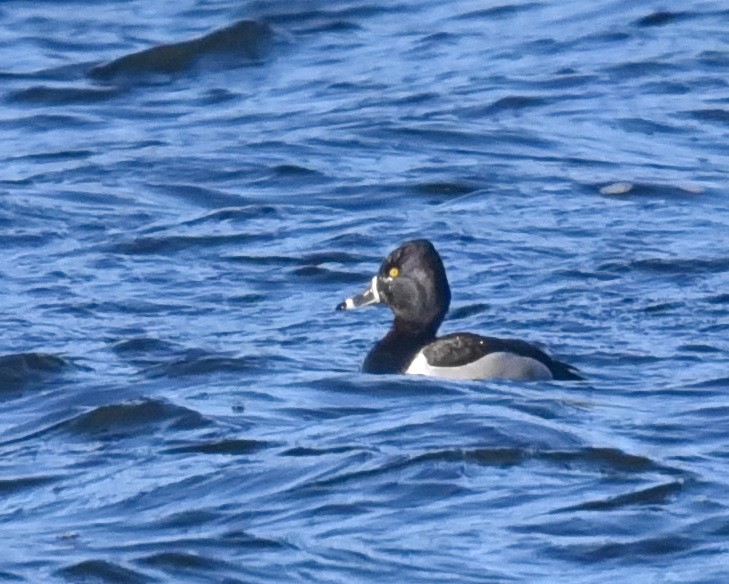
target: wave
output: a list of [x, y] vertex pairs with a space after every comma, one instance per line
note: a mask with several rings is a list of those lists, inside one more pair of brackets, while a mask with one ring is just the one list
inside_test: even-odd
[[[574, 450], [539, 450], [529, 446], [499, 446], [493, 447], [443, 449], [428, 451], [394, 460], [370, 468], [344, 471], [333, 476], [318, 479], [306, 486], [319, 488], [361, 481], [366, 478], [395, 474], [399, 475], [408, 469], [415, 469], [434, 464], [446, 463], [459, 465], [472, 464], [477, 466], [506, 468], [536, 462], [560, 468], [579, 468], [585, 471], [607, 472], [622, 476], [660, 475], [674, 477], [666, 486], [652, 487], [605, 501], [583, 503], [573, 509], [606, 507], [649, 502], [671, 496], [682, 489], [688, 475], [680, 469], [669, 467], [645, 457], [630, 454], [614, 448], [600, 448], [590, 447]], [[329, 453], [324, 450], [308, 454], [316, 456]], [[562, 507], [554, 512], [569, 510]]]
[[262, 22], [243, 20], [232, 25], [191, 40], [160, 45], [124, 56], [104, 64], [93, 67], [89, 72], [89, 76], [95, 79], [107, 81], [120, 79], [133, 80], [156, 75], [175, 75], [187, 71], [202, 62], [213, 58], [215, 64], [227, 66], [238, 66], [257, 62], [262, 59], [272, 40], [273, 32], [270, 26]]
[[154, 428], [161, 426], [175, 430], [195, 429], [208, 426], [210, 422], [201, 414], [193, 410], [157, 399], [147, 399], [135, 402], [106, 405], [97, 407], [62, 423], [60, 427], [74, 434], [89, 438], [113, 438], [149, 435]]
[[110, 89], [93, 88], [89, 87], [61, 86], [40, 85], [9, 93], [9, 100], [17, 102], [35, 104], [35, 103], [55, 105], [64, 105], [78, 103], [90, 104], [110, 99], [120, 94], [116, 88]]
[[657, 11], [639, 19], [635, 23], [637, 27], [645, 27], [662, 26], [674, 23], [685, 19], [691, 16], [692, 13], [684, 12]]
[[[632, 260], [616, 260], [607, 262], [598, 267], [598, 271], [607, 271], [621, 273], [636, 271], [641, 272], [668, 275], [675, 275], [679, 276], [723, 273], [729, 271], [729, 257], [699, 258], [687, 258], [683, 257], [673, 258], [657, 257]], [[667, 306], [652, 307], [654, 311], [659, 308], [663, 309]]]
[[0, 479], [0, 494], [4, 497], [6, 497], [17, 492], [38, 487], [42, 487], [57, 482], [61, 477], [46, 475], [38, 475], [36, 476], [31, 476], [8, 479]]
[[169, 453], [214, 454], [236, 456], [250, 454], [266, 447], [268, 444], [262, 441], [246, 439], [224, 439], [220, 440], [195, 443], [169, 448], [164, 452]]
[[59, 357], [50, 354], [30, 352], [0, 356], [0, 392], [7, 391], [16, 391], [32, 383], [38, 383], [58, 374], [67, 368], [68, 363]]
[[177, 378], [200, 375], [209, 375], [219, 373], [248, 373], [263, 369], [270, 360], [263, 356], [253, 355], [236, 357], [220, 354], [216, 354], [193, 350], [179, 358], [168, 362], [159, 363], [145, 370], [143, 374], [153, 378], [160, 377]]
[[123, 566], [119, 564], [104, 560], [86, 560], [58, 570], [57, 575], [71, 581], [125, 582], [131, 584], [144, 583], [151, 582], [150, 578], [139, 572]]
[[629, 492], [612, 497], [588, 501], [573, 506], [565, 507], [552, 511], [555, 513], [582, 511], [607, 511], [627, 506], [642, 505], [662, 505], [683, 491], [685, 483], [683, 480], [679, 480]]
[[111, 247], [111, 252], [127, 255], [170, 254], [188, 250], [204, 248], [219, 248], [245, 244], [255, 241], [272, 241], [276, 238], [273, 234], [249, 233], [239, 233], [227, 235], [203, 235], [197, 236], [189, 235], [173, 235], [158, 237], [139, 237], [131, 241], [119, 243]]

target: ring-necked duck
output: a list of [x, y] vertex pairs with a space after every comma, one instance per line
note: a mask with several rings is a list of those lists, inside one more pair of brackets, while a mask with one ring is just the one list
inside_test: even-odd
[[407, 242], [388, 255], [364, 292], [348, 299], [337, 306], [337, 310], [347, 310], [374, 304], [387, 304], [395, 314], [393, 325], [387, 335], [373, 346], [364, 362], [362, 371], [370, 373], [406, 373], [458, 379], [565, 380], [582, 380], [573, 367], [554, 359], [533, 345], [521, 340], [491, 338], [469, 333], [454, 333], [436, 338], [436, 333], [446, 314], [450, 303], [450, 290], [442, 260], [432, 244], [426, 239]]

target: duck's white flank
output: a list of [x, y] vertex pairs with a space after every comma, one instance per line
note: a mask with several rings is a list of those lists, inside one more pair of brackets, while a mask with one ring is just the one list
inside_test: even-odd
[[433, 366], [428, 363], [423, 351], [419, 351], [404, 373], [454, 379], [485, 379], [528, 380], [548, 380], [553, 378], [552, 374], [544, 364], [534, 359], [507, 352], [497, 352], [491, 353], [471, 363], [455, 367], [441, 367]]

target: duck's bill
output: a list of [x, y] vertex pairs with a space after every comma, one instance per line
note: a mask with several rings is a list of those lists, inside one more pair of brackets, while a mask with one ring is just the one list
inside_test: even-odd
[[337, 310], [350, 310], [361, 307], [379, 303], [381, 302], [379, 293], [377, 289], [377, 276], [374, 276], [371, 281], [370, 286], [363, 292], [347, 299], [336, 307]]

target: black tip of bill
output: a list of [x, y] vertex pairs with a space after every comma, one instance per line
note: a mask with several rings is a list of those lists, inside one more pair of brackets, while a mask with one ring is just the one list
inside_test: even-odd
[[361, 295], [349, 298], [337, 305], [336, 310], [350, 310], [358, 307], [364, 305], [364, 302], [360, 301]]

